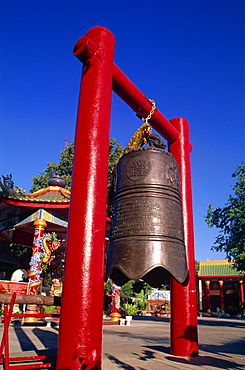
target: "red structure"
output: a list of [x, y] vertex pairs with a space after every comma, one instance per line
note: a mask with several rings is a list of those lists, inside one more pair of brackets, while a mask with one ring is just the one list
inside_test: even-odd
[[210, 282], [208, 279], [206, 282], [205, 280], [206, 290], [205, 289], [206, 302], [207, 310], [210, 310], [211, 309], [210, 296]]
[[221, 280], [219, 281], [220, 295], [220, 306], [221, 310], [224, 310], [224, 296], [223, 281]]
[[244, 274], [233, 267], [233, 263], [226, 260], [208, 260], [204, 262], [199, 262], [198, 280], [199, 282], [199, 307], [201, 311], [216, 312], [218, 306], [221, 310], [222, 314], [234, 315], [239, 314], [243, 314], [244, 304], [244, 283], [243, 285]]
[[[57, 248], [61, 247], [61, 243], [50, 235], [53, 231], [60, 239], [64, 239], [67, 231], [69, 206], [70, 202], [70, 191], [63, 188], [64, 184], [60, 186], [59, 180], [56, 175], [57, 186], [54, 184], [31, 194], [19, 194], [6, 184], [3, 184], [0, 180], [0, 187], [2, 191], [0, 191], [0, 240], [21, 244], [32, 248], [32, 255], [29, 267], [29, 285], [28, 294], [34, 295], [39, 293], [41, 286], [42, 263], [49, 264], [55, 256], [51, 256], [52, 252], [57, 258], [61, 251], [56, 253]], [[37, 313], [37, 306], [27, 305], [27, 312]], [[53, 183], [56, 180], [53, 178], [49, 180]]]
[[111, 321], [117, 321], [119, 320], [121, 316], [119, 312], [120, 310], [120, 287], [119, 287], [114, 284], [113, 283], [112, 290], [112, 295], [108, 297], [111, 297], [111, 302], [112, 308], [110, 316], [111, 317]]
[[34, 229], [34, 222], [39, 219], [43, 219], [46, 223], [44, 229], [46, 233], [54, 232], [58, 235], [59, 239], [64, 239], [67, 229], [68, 221], [67, 223], [70, 201], [70, 191], [67, 190], [60, 186], [49, 186], [30, 194], [20, 194], [16, 192], [11, 188], [7, 186], [0, 181], [0, 239], [9, 242], [21, 244], [26, 246], [33, 247]]
[[[74, 49], [75, 56], [84, 64], [83, 69], [77, 120], [71, 201], [70, 207], [65, 276], [64, 282], [58, 351], [57, 369], [81, 369], [82, 367], [90, 369], [101, 369], [102, 343], [102, 331], [104, 251], [101, 247], [104, 243], [106, 203], [107, 171], [110, 113], [112, 89], [138, 114], [144, 118], [148, 115], [152, 107], [145, 95], [127, 78], [113, 62], [114, 46], [115, 42], [113, 34], [107, 29], [100, 27], [96, 27], [89, 30], [86, 35], [78, 41]], [[175, 157], [180, 167], [184, 225], [188, 259], [189, 279], [188, 285], [184, 287], [173, 281], [172, 286], [172, 297], [173, 307], [171, 321], [171, 351], [173, 355], [190, 356], [198, 355], [197, 332], [197, 320], [194, 257], [192, 207], [192, 193], [191, 189], [189, 128], [187, 120], [180, 118], [175, 119], [170, 122], [157, 110], [151, 118], [150, 123], [169, 143], [171, 152]]]
[[244, 307], [244, 284], [243, 280], [241, 280], [239, 281], [240, 285], [240, 298], [241, 308], [243, 311]]

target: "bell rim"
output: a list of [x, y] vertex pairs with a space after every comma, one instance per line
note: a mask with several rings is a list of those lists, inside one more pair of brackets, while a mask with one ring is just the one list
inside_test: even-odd
[[170, 276], [168, 277], [171, 277], [175, 279], [178, 283], [183, 284], [184, 284], [188, 277], [189, 273], [188, 269], [186, 269], [184, 276], [180, 277], [175, 276], [165, 265], [161, 264], [157, 263], [159, 264], [154, 264], [150, 266], [146, 269], [136, 274], [130, 274], [124, 267], [119, 264], [115, 264], [112, 266], [110, 266], [110, 270], [105, 272], [107, 273], [106, 274], [105, 279], [108, 279], [112, 274], [114, 269], [117, 269], [121, 271], [128, 279], [129, 280], [136, 280], [136, 281], [140, 279], [144, 280], [144, 276], [158, 267], [160, 267], [164, 269]]

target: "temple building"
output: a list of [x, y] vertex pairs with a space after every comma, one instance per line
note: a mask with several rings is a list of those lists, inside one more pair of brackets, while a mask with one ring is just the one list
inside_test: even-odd
[[46, 223], [45, 228], [45, 232], [54, 232], [58, 235], [59, 239], [63, 239], [66, 234], [68, 222], [68, 216], [70, 200], [70, 191], [65, 189], [65, 183], [60, 177], [55, 175], [49, 181], [48, 187], [42, 189], [30, 194], [22, 194], [13, 190], [13, 182], [10, 180], [3, 183], [0, 180], [0, 240], [4, 240], [10, 242], [32, 247], [33, 246], [34, 228], [34, 222], [38, 219], [43, 219]]
[[207, 312], [216, 312], [217, 308], [223, 312], [231, 315], [235, 315], [242, 312], [244, 308], [244, 282], [245, 278], [244, 274], [238, 271], [233, 267], [232, 262], [225, 260], [208, 260], [205, 262], [199, 262], [198, 281], [199, 305], [200, 311]]
[[[37, 263], [41, 255], [41, 261], [50, 265], [50, 258], [56, 257], [52, 263], [52, 266], [60, 260], [60, 253], [66, 249], [66, 239], [68, 224], [68, 218], [70, 202], [70, 191], [65, 188], [65, 181], [58, 175], [54, 175], [49, 181], [47, 187], [30, 194], [23, 194], [14, 190], [14, 184], [11, 176], [3, 177], [3, 182], [0, 180], [0, 240], [17, 244], [32, 248], [33, 254], [31, 263], [36, 261], [39, 270], [40, 261]], [[12, 264], [12, 270], [19, 268], [18, 263], [14, 257], [4, 254], [0, 249], [0, 261], [6, 262]], [[107, 216], [106, 221], [106, 232], [105, 245], [108, 245], [108, 237], [110, 220]], [[51, 237], [55, 234], [56, 240]], [[37, 273], [37, 268], [33, 267]], [[43, 245], [39, 245], [42, 241]]]
[[[44, 265], [49, 265], [52, 261], [52, 266], [56, 279], [52, 280], [57, 286], [57, 281], [60, 282], [62, 267], [63, 256], [68, 224], [68, 216], [70, 200], [70, 191], [65, 188], [65, 183], [63, 179], [55, 174], [49, 181], [47, 187], [30, 194], [23, 194], [15, 190], [11, 175], [7, 177], [3, 177], [4, 181], [0, 183], [0, 240], [32, 248], [32, 256], [30, 260], [28, 271], [28, 294], [37, 294], [41, 292], [42, 288], [43, 280], [41, 275]], [[6, 271], [6, 280], [12, 280], [13, 274], [10, 278], [11, 269], [21, 268], [22, 266], [14, 265], [9, 271]], [[0, 249], [0, 261], [3, 260], [2, 252]], [[5, 271], [2, 271], [3, 276]]]

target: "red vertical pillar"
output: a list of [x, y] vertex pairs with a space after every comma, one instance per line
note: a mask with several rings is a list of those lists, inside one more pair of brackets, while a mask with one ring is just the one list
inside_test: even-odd
[[111, 321], [117, 321], [119, 320], [121, 316], [119, 312], [120, 308], [120, 287], [119, 287], [114, 284], [112, 290], [112, 297], [111, 295], [112, 301], [112, 311], [110, 315], [111, 319]]
[[174, 156], [178, 163], [180, 171], [181, 194], [185, 239], [189, 277], [187, 285], [183, 286], [171, 278], [171, 353], [176, 356], [181, 356], [192, 357], [198, 355], [197, 319], [196, 288], [195, 262], [194, 251], [194, 236], [193, 223], [192, 200], [191, 168], [190, 163], [190, 153], [191, 149], [189, 133], [189, 124], [187, 120], [183, 118], [175, 118], [170, 121], [179, 132], [179, 138], [173, 143], [169, 145], [169, 150]]
[[240, 285], [240, 299], [241, 309], [243, 312], [244, 304], [244, 287], [243, 280], [241, 280], [239, 281]]
[[223, 281], [221, 280], [219, 281], [220, 295], [220, 306], [221, 310], [224, 310], [224, 294]]
[[[38, 294], [38, 290], [41, 283], [41, 277], [42, 269], [40, 256], [43, 254], [42, 240], [44, 233], [44, 231], [47, 225], [46, 221], [43, 219], [37, 219], [34, 223], [35, 231], [34, 229], [34, 234], [32, 251], [32, 255], [30, 263], [30, 267], [28, 275], [29, 279], [28, 283], [29, 295], [34, 295]], [[37, 314], [37, 305], [32, 305], [28, 304], [26, 309], [26, 313], [31, 314], [29, 313]], [[25, 322], [37, 322], [37, 318], [32, 317], [25, 318]]]
[[207, 307], [207, 311], [210, 311], [211, 307], [210, 298], [210, 281], [206, 280], [208, 281], [205, 281], [206, 289], [205, 288], [206, 301]]
[[108, 155], [110, 116], [112, 89], [112, 72], [115, 40], [113, 34], [107, 29], [100, 27], [96, 27], [89, 30], [86, 35], [79, 40], [74, 49], [74, 54], [84, 63], [78, 108], [71, 196], [65, 272], [62, 299], [60, 330], [58, 347], [57, 370], [70, 369], [101, 369], [102, 345], [103, 282], [104, 278], [104, 251], [106, 208]]

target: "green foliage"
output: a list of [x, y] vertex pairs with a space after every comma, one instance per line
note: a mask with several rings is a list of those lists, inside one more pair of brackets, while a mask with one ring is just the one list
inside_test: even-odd
[[47, 265], [43, 263], [42, 266], [42, 275], [41, 273], [42, 279], [42, 284], [43, 286], [51, 288], [53, 276], [54, 274], [52, 272], [52, 263]]
[[196, 260], [195, 261], [195, 268], [196, 274], [199, 270], [200, 262]]
[[57, 306], [52, 306], [42, 305], [41, 307], [43, 308], [46, 314], [51, 314], [56, 310]]
[[109, 278], [104, 284], [104, 292], [105, 294], [109, 294], [109, 296], [112, 292], [112, 286], [113, 284], [111, 280]]
[[0, 246], [1, 252], [7, 253], [5, 254], [8, 255], [15, 257], [17, 261], [18, 259], [19, 265], [15, 265], [2, 261], [0, 261], [0, 270], [2, 271], [6, 271], [6, 279], [10, 279], [12, 273], [18, 268], [22, 268], [28, 270], [29, 266], [30, 259], [32, 254], [32, 249], [17, 244], [11, 243], [4, 241], [0, 241]]
[[220, 229], [219, 233], [215, 240], [214, 244], [211, 249], [217, 251], [224, 251], [229, 261], [234, 260], [234, 267], [240, 271], [245, 271], [245, 161], [241, 165], [236, 167], [236, 171], [231, 176], [236, 179], [236, 183], [232, 188], [234, 192], [234, 195], [229, 195], [228, 201], [225, 206], [214, 209], [212, 205], [208, 206], [207, 214], [205, 220], [208, 226]]
[[115, 138], [111, 138], [109, 144], [109, 151], [108, 170], [108, 181], [111, 182], [113, 176], [115, 165], [120, 157], [123, 151], [123, 148], [120, 142], [118, 143], [116, 143], [116, 139]]
[[144, 311], [146, 309], [148, 302], [148, 293], [145, 292], [143, 288], [140, 292], [141, 293], [135, 293], [136, 299], [136, 303], [138, 307], [138, 308], [140, 311]]
[[[52, 175], [56, 173], [60, 175], [66, 183], [66, 188], [69, 190], [71, 186], [72, 170], [73, 166], [74, 150], [74, 142], [71, 142], [61, 151], [58, 163], [52, 162], [47, 164], [47, 168], [43, 172], [39, 172], [38, 176], [32, 178], [33, 184], [31, 190], [32, 193], [48, 186], [48, 182]], [[109, 149], [108, 172], [108, 181], [110, 184], [113, 174], [113, 169], [116, 162], [123, 150], [121, 143], [116, 143], [116, 139], [112, 138], [109, 143]]]
[[[47, 168], [36, 177], [32, 177], [33, 184], [31, 190], [32, 193], [48, 186], [49, 179], [56, 173], [60, 175], [66, 182], [66, 188], [70, 190], [72, 173], [74, 150], [74, 142], [70, 142], [61, 152], [58, 162], [47, 163]], [[0, 247], [3, 252], [15, 257], [19, 262], [18, 268], [23, 268], [27, 270], [29, 268], [29, 264], [33, 249], [22, 246], [1, 241], [0, 242]], [[112, 183], [113, 171], [115, 164], [123, 150], [121, 143], [116, 143], [116, 139], [112, 138], [109, 143], [108, 177], [108, 186], [110, 189]], [[47, 286], [51, 286], [52, 274], [52, 265], [43, 265], [44, 269], [42, 276], [43, 278], [43, 285]], [[3, 270], [7, 272], [7, 277], [10, 278], [12, 272], [16, 269], [17, 265], [10, 265], [0, 261], [0, 270]], [[24, 193], [25, 191], [16, 185], [14, 190], [20, 193]], [[107, 214], [109, 216], [109, 210]]]
[[121, 287], [120, 296], [122, 297], [126, 297], [128, 298], [133, 297], [134, 293], [133, 289], [133, 285], [134, 281], [132, 280], [129, 281]]
[[109, 143], [109, 147], [108, 168], [108, 176], [107, 197], [107, 208], [106, 213], [107, 211], [107, 216], [110, 217], [111, 215], [112, 209], [113, 195], [114, 189], [113, 190], [114, 181], [113, 183], [114, 175], [114, 170], [117, 163], [123, 151], [123, 149], [121, 143], [116, 143], [116, 138], [111, 138]]
[[[140, 282], [132, 280], [130, 280], [125, 284], [121, 287], [120, 296], [125, 298], [126, 297], [129, 303], [130, 301], [130, 304], [133, 300], [135, 303], [133, 304], [137, 307], [137, 311], [143, 311], [146, 309], [148, 302], [148, 295], [150, 295], [151, 291], [151, 286], [144, 282]], [[141, 287], [140, 291], [137, 287]]]
[[70, 190], [71, 183], [71, 179], [73, 163], [74, 151], [74, 142], [71, 142], [61, 151], [58, 163], [52, 162], [47, 164], [47, 168], [43, 172], [39, 172], [38, 176], [32, 178], [33, 184], [31, 190], [32, 193], [48, 186], [48, 182], [51, 177], [56, 173], [60, 175], [66, 183], [66, 188]]
[[127, 304], [124, 304], [122, 308], [124, 312], [125, 312], [127, 316], [131, 316], [137, 313], [138, 311], [138, 306], [135, 304], [131, 304], [125, 303]]
[[[151, 289], [152, 289], [150, 285], [144, 282], [140, 282], [132, 280], [129, 281], [121, 287], [121, 291], [120, 293], [121, 297], [131, 298], [133, 297], [137, 297], [137, 295], [138, 293], [143, 294], [147, 297], [151, 293]], [[138, 286], [140, 286], [140, 288], [138, 291]]]

